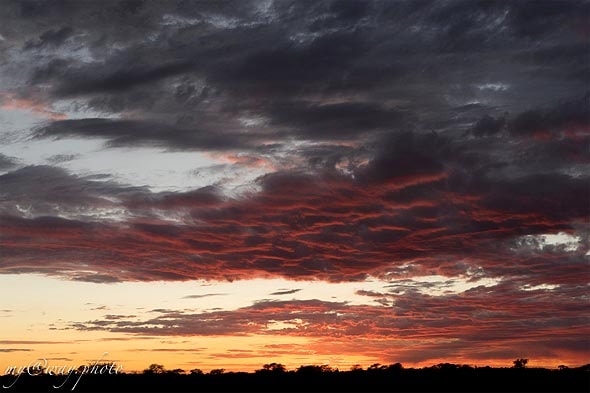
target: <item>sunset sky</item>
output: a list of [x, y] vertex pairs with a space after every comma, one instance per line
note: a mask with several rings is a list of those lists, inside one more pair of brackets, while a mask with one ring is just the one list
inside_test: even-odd
[[101, 357], [124, 364], [125, 371], [142, 370], [156, 362], [168, 368], [251, 371], [275, 361], [293, 369], [304, 364], [327, 364], [341, 369], [378, 363], [420, 367], [445, 362], [509, 367], [517, 357], [530, 358], [529, 366], [579, 366], [590, 362], [590, 2], [584, 1], [156, 1], [12, 1], [0, 1], [0, 375], [10, 365], [21, 366], [40, 357], [52, 364], [81, 365]]

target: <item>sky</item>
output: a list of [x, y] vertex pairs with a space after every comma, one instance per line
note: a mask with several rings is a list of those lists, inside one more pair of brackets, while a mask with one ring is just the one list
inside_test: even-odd
[[590, 362], [590, 73], [590, 1], [286, 1], [46, 1], [0, 1], [0, 373], [42, 357], [52, 364], [84, 364], [99, 358], [121, 363], [126, 371], [143, 370], [153, 363], [184, 369], [251, 371], [273, 361], [292, 369], [305, 364], [325, 364], [345, 370], [354, 365], [402, 363], [405, 367], [423, 367], [444, 362], [509, 367], [515, 358], [528, 358], [531, 367], [579, 366]]

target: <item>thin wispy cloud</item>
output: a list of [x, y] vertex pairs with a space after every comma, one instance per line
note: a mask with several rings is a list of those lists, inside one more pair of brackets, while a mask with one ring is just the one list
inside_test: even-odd
[[276, 296], [280, 295], [284, 295], [293, 294], [298, 292], [302, 290], [300, 289], [292, 289], [288, 290], [280, 290], [269, 294], [272, 295]]
[[208, 294], [190, 295], [184, 296], [183, 299], [197, 299], [209, 297], [218, 296], [224, 296], [228, 294], [218, 293], [210, 293]]

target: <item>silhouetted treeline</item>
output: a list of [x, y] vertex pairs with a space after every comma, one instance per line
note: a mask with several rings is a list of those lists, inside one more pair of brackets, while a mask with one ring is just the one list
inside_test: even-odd
[[[75, 391], [235, 391], [378, 391], [405, 392], [428, 391], [435, 392], [448, 391], [491, 392], [590, 392], [590, 365], [577, 368], [569, 368], [562, 366], [557, 370], [521, 367], [505, 368], [475, 367], [445, 363], [421, 369], [405, 368], [400, 364], [386, 365], [375, 364], [365, 370], [357, 366], [348, 371], [340, 371], [324, 365], [301, 366], [297, 370], [289, 371], [281, 364], [271, 363], [253, 373], [237, 372], [226, 372], [222, 369], [213, 370], [207, 374], [195, 369], [187, 372], [179, 369], [168, 371], [161, 365], [152, 365], [142, 373], [124, 373], [108, 375], [83, 375], [77, 383]], [[71, 391], [79, 375], [73, 375], [65, 382], [65, 375], [50, 375], [44, 374], [33, 376], [23, 374], [13, 386], [3, 391]], [[16, 376], [6, 375], [0, 378], [1, 384], [7, 386], [14, 382]], [[64, 385], [54, 390], [54, 385]]]

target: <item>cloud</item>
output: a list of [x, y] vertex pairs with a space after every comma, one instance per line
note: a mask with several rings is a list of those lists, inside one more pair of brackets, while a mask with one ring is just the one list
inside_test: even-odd
[[39, 36], [38, 40], [34, 41], [26, 41], [24, 48], [25, 50], [38, 49], [42, 48], [46, 46], [60, 46], [68, 38], [72, 35], [73, 31], [71, 27], [65, 26], [58, 29], [49, 30], [45, 32]]
[[513, 120], [509, 123], [509, 129], [512, 134], [520, 136], [528, 135], [532, 137], [543, 138], [551, 138], [551, 135], [558, 135], [563, 132], [570, 132], [572, 136], [576, 136], [577, 132], [590, 129], [590, 115], [587, 110], [590, 104], [590, 93], [587, 93], [583, 98], [576, 100], [572, 100], [560, 103], [550, 108], [536, 109], [527, 111], [520, 114]]
[[375, 104], [363, 103], [343, 103], [312, 105], [304, 103], [290, 102], [284, 106], [271, 109], [272, 113], [272, 124], [279, 126], [295, 128], [288, 134], [308, 139], [325, 139], [329, 140], [342, 139], [355, 139], [367, 132], [398, 127], [403, 124], [405, 115], [400, 111], [382, 108]]
[[293, 289], [289, 290], [287, 289], [285, 290], [281, 290], [271, 293], [270, 295], [276, 296], [281, 295], [285, 295], [297, 293], [298, 292], [302, 290], [300, 289]]
[[167, 148], [182, 149], [190, 148], [195, 149], [230, 150], [241, 147], [245, 148], [252, 147], [252, 138], [257, 137], [253, 134], [248, 138], [230, 133], [216, 135], [204, 133], [198, 129], [182, 128], [172, 125], [159, 122], [103, 119], [91, 119], [65, 120], [54, 122], [47, 126], [40, 128], [34, 135], [38, 138], [46, 138], [50, 137], [59, 138], [80, 136], [90, 138], [102, 138], [108, 141], [109, 146], [158, 146]]
[[79, 156], [72, 154], [57, 154], [48, 158], [47, 161], [52, 164], [60, 164], [62, 163], [71, 161], [77, 158]]
[[579, 7], [574, 4], [566, 2], [563, 3], [559, 2], [549, 2], [538, 7], [530, 7], [530, 2], [523, 2], [512, 9], [509, 15], [511, 27], [514, 29], [516, 34], [531, 38], [536, 38], [550, 34], [546, 29], [548, 27], [550, 31], [561, 28], [563, 29], [563, 25], [559, 25], [567, 20], [577, 28], [583, 19], [583, 15], [588, 13], [590, 9], [587, 3], [583, 3]]
[[[445, 154], [452, 154], [450, 140], [443, 137], [439, 137], [435, 134], [427, 135], [417, 134], [409, 132], [395, 133], [380, 142], [381, 146], [375, 156], [367, 166], [359, 171], [359, 177], [367, 182], [387, 182], [399, 184], [401, 188], [422, 183], [429, 183], [443, 179], [447, 176], [445, 172], [444, 162], [447, 158]], [[458, 156], [452, 159], [457, 160]]]
[[484, 136], [493, 135], [497, 133], [501, 130], [505, 123], [505, 118], [500, 118], [496, 119], [488, 115], [483, 116], [474, 126], [472, 131], [474, 135], [479, 136]]
[[123, 198], [125, 194], [139, 192], [142, 188], [119, 186], [115, 182], [93, 180], [68, 174], [66, 170], [50, 166], [28, 166], [0, 175], [0, 181], [4, 187], [0, 192], [4, 199], [0, 203], [0, 209], [3, 213], [17, 216], [34, 217], [45, 216], [49, 221], [53, 217], [87, 215], [92, 215], [95, 210], [108, 209], [117, 206], [112, 198]]
[[70, 79], [61, 83], [56, 89], [56, 95], [64, 97], [99, 92], [110, 92], [128, 89], [135, 86], [157, 81], [161, 79], [176, 75], [184, 72], [192, 66], [191, 62], [179, 61], [181, 62], [173, 62], [152, 67], [138, 66], [131, 66], [125, 69], [112, 72], [106, 75], [96, 75], [92, 78], [88, 79], [88, 73], [84, 72], [79, 73], [77, 70], [70, 70]]
[[[583, 349], [574, 343], [585, 340], [584, 317], [574, 315], [585, 306], [567, 293], [556, 294], [550, 291], [540, 291], [535, 296], [505, 284], [495, 295], [496, 302], [489, 302], [489, 288], [476, 288], [458, 295], [433, 296], [425, 294], [410, 293], [394, 296], [394, 306], [356, 306], [338, 302], [325, 302], [317, 300], [299, 301], [259, 301], [251, 306], [229, 311], [197, 313], [172, 312], [141, 321], [90, 321], [72, 324], [71, 328], [85, 330], [104, 330], [157, 336], [165, 334], [178, 335], [233, 335], [250, 334], [303, 336], [316, 340], [305, 347], [318, 353], [330, 353], [335, 345], [342, 348], [339, 353], [361, 352], [365, 355], [412, 363], [440, 359], [484, 359], [475, 355], [484, 347], [494, 349], [485, 359], [509, 359], [523, 353], [547, 356], [546, 352], [568, 356], [574, 353], [582, 357]], [[236, 355], [248, 357], [246, 352]], [[266, 349], [270, 352], [283, 348]], [[576, 296], [583, 296], [583, 291]]]
[[66, 118], [65, 114], [54, 111], [51, 107], [51, 104], [45, 103], [38, 97], [34, 96], [26, 98], [20, 97], [19, 94], [8, 92], [0, 92], [0, 109], [7, 111], [28, 111], [37, 116], [39, 116], [49, 120], [62, 120]]
[[11, 157], [9, 157], [3, 154], [0, 154], [0, 170], [4, 170], [11, 169], [18, 165], [18, 161], [15, 159]]
[[[471, 90], [457, 90], [455, 80], [461, 76], [463, 85], [477, 86], [496, 83], [512, 86], [534, 104], [539, 100], [521, 88], [535, 81], [519, 75], [529, 67], [530, 57], [513, 55], [530, 51], [529, 38], [518, 30], [536, 20], [521, 17], [532, 6], [460, 2], [432, 7], [421, 4], [394, 7], [376, 1], [357, 8], [327, 1], [314, 5], [290, 5], [288, 13], [276, 5], [270, 5], [267, 13], [261, 13], [256, 3], [244, 2], [239, 15], [224, 7], [145, 3], [130, 14], [126, 5], [102, 7], [100, 11], [110, 23], [95, 21], [93, 7], [81, 7], [74, 4], [60, 5], [63, 15], [36, 5], [34, 14], [13, 5], [5, 5], [11, 13], [28, 15], [14, 30], [35, 36], [60, 37], [71, 31], [80, 32], [79, 42], [91, 48], [92, 56], [67, 58], [61, 54], [51, 60], [33, 63], [28, 83], [50, 85], [55, 96], [87, 97], [88, 104], [98, 109], [120, 113], [131, 110], [140, 115], [165, 118], [169, 124], [189, 118], [195, 113], [206, 113], [213, 119], [204, 132], [211, 138], [225, 128], [226, 123], [248, 114], [268, 118], [269, 124], [282, 129], [281, 139], [350, 139], [381, 130], [443, 122], [450, 105], [444, 95], [455, 101], [483, 100], [496, 93]], [[584, 53], [582, 41], [570, 24], [560, 24], [567, 15], [578, 22], [585, 5], [561, 8], [556, 14], [543, 13], [559, 46], [540, 40], [534, 50], [547, 52], [568, 45], [562, 56], [546, 56], [539, 59], [547, 80], [552, 81], [565, 75], [580, 79], [580, 60]], [[71, 25], [39, 34], [31, 27], [37, 19], [52, 20], [65, 17]], [[510, 71], [499, 74], [489, 67], [489, 57], [514, 56]], [[111, 27], [122, 20], [132, 20], [121, 31]], [[540, 88], [555, 92], [554, 82]], [[438, 75], [452, 75], [443, 80]], [[493, 82], [485, 79], [498, 76]], [[252, 39], [261, 44], [252, 45]]]
[[134, 315], [122, 315], [112, 314], [108, 314], [104, 316], [105, 319], [110, 320], [118, 320], [128, 318], [132, 318], [136, 316]]
[[96, 283], [100, 284], [104, 284], [120, 282], [120, 279], [112, 275], [106, 274], [87, 273], [81, 272], [83, 273], [77, 273], [70, 275], [70, 279], [74, 281], [79, 281]]
[[202, 352], [207, 348], [148, 348], [150, 349], [142, 348], [136, 348], [132, 350], [134, 351], [147, 352], [177, 352], [188, 353], [192, 352], [194, 353], [198, 352]]
[[[4, 272], [40, 272], [67, 276], [72, 279], [99, 282], [130, 280], [240, 279], [255, 277], [319, 278], [332, 281], [361, 280], [370, 275], [404, 274], [400, 267], [409, 264], [414, 266], [413, 274], [464, 274], [480, 266], [492, 277], [518, 274], [509, 265], [496, 262], [499, 255], [508, 260], [520, 259], [526, 266], [535, 263], [527, 255], [514, 253], [511, 246], [498, 252], [499, 245], [512, 243], [521, 236], [563, 232], [571, 235], [583, 229], [583, 219], [588, 215], [586, 179], [563, 174], [529, 174], [511, 179], [502, 177], [495, 167], [486, 168], [485, 155], [469, 165], [484, 168], [476, 178], [461, 162], [469, 162], [472, 146], [441, 137], [403, 135], [391, 144], [383, 144], [382, 156], [361, 168], [357, 180], [333, 171], [314, 174], [285, 172], [266, 175], [258, 180], [261, 191], [245, 198], [225, 198], [208, 188], [182, 193], [152, 193], [143, 188], [132, 188], [111, 182], [101, 182], [69, 175], [65, 171], [44, 167], [27, 167], [2, 176], [3, 182], [12, 186], [5, 191], [3, 224]], [[562, 280], [566, 266], [579, 269], [574, 259], [587, 251], [580, 247], [550, 273], [549, 263], [538, 272], [527, 276], [532, 285]], [[173, 222], [161, 219], [172, 210], [178, 219]], [[87, 263], [87, 269], [80, 271], [71, 260]], [[33, 264], [32, 260], [44, 260], [44, 265]], [[51, 254], [42, 253], [45, 248], [53, 249]], [[159, 263], [165, 257], [170, 266]], [[556, 256], [546, 254], [547, 261]], [[119, 211], [114, 217], [106, 214]]]
[[218, 296], [223, 296], [227, 294], [219, 293], [210, 293], [208, 294], [190, 295], [184, 296], [183, 299], [198, 299], [207, 297]]
[[54, 357], [50, 358], [46, 358], [47, 360], [60, 361], [72, 362], [73, 360], [73, 359], [65, 357]]

